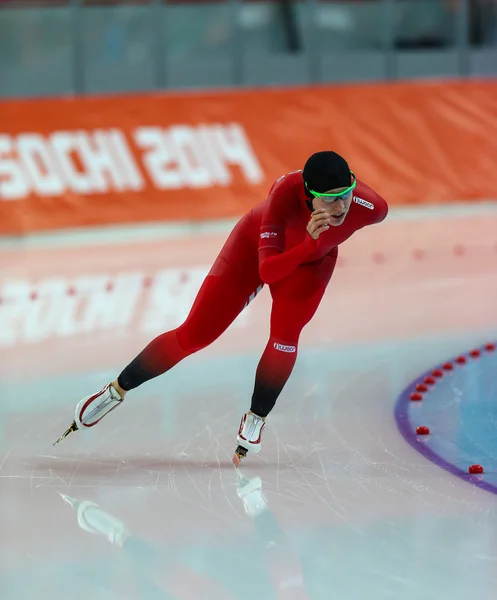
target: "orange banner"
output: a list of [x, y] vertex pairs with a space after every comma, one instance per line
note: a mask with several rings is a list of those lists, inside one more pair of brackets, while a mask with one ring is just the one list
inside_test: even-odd
[[497, 135], [497, 82], [428, 83], [385, 84], [181, 94], [164, 94], [90, 98], [0, 102], [0, 234], [16, 234], [80, 226], [175, 220], [193, 221], [237, 217], [264, 198], [272, 182], [280, 175], [302, 167], [309, 153], [331, 147], [346, 157], [355, 173], [385, 197], [391, 205], [447, 202], [488, 199], [497, 185], [495, 150]]

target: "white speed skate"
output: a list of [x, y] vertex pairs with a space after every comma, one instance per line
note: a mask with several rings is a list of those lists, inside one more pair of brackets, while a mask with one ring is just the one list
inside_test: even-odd
[[245, 413], [242, 417], [237, 438], [238, 445], [235, 451], [232, 461], [236, 468], [238, 467], [242, 459], [250, 452], [258, 453], [261, 448], [261, 442], [262, 432], [265, 426], [265, 423], [264, 419], [252, 413]]
[[111, 384], [107, 384], [101, 391], [85, 398], [80, 401], [77, 406], [75, 412], [74, 420], [71, 425], [54, 444], [54, 446], [64, 439], [71, 433], [78, 430], [92, 427], [98, 423], [101, 419], [121, 404], [123, 400], [118, 392]]

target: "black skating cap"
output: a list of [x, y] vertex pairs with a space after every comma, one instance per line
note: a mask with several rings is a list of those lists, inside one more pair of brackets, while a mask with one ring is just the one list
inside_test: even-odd
[[347, 161], [337, 153], [332, 151], [321, 151], [310, 156], [305, 165], [303, 171], [303, 178], [306, 185], [309, 190], [313, 190], [319, 193], [323, 193], [329, 190], [343, 187], [347, 187], [351, 185], [351, 179], [350, 170]]

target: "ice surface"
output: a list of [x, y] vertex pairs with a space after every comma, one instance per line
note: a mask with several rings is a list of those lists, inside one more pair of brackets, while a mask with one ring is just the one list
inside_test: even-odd
[[[76, 600], [281, 600], [429, 600], [493, 600], [497, 586], [496, 496], [437, 466], [405, 441], [397, 427], [393, 412], [399, 394], [419, 374], [450, 357], [497, 337], [497, 217], [490, 208], [488, 214], [428, 216], [420, 213], [359, 232], [342, 249], [341, 262], [320, 310], [304, 333], [296, 369], [268, 421], [260, 455], [247, 457], [238, 473], [230, 463], [240, 416], [248, 408], [255, 368], [268, 336], [269, 295], [265, 289], [223, 337], [209, 348], [129, 395], [124, 405], [89, 432], [77, 432], [53, 449], [52, 443], [70, 423], [76, 402], [112, 379], [155, 334], [181, 323], [210, 263], [224, 239], [216, 233], [129, 240], [123, 235], [108, 243], [53, 239], [25, 246], [5, 245], [0, 252], [0, 599], [5, 600], [46, 600], [64, 596]], [[497, 478], [496, 385], [495, 357], [441, 389], [436, 401], [410, 408], [440, 429], [428, 443], [455, 463], [488, 461], [490, 478]]]

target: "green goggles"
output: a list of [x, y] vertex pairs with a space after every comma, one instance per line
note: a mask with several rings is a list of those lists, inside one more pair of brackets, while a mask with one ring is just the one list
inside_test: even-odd
[[[354, 173], [351, 170], [351, 175], [354, 180], [352, 185], [343, 191], [338, 193], [322, 193], [316, 192], [312, 190], [305, 184], [308, 190], [314, 197], [323, 199], [323, 201], [328, 202], [332, 202], [338, 199], [344, 199], [350, 196], [351, 193], [355, 188], [357, 184], [357, 181]], [[330, 198], [330, 200], [326, 200], [326, 198]]]

